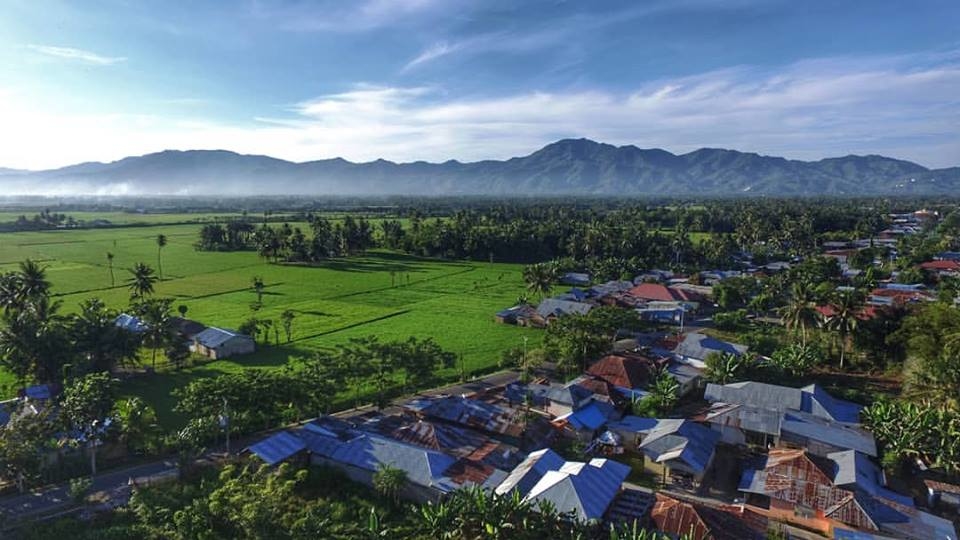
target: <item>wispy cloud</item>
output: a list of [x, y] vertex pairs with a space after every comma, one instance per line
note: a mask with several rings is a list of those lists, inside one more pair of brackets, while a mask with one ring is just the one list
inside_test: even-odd
[[566, 47], [579, 42], [584, 38], [611, 25], [624, 23], [651, 16], [694, 10], [736, 10], [750, 8], [764, 2], [768, 4], [777, 0], [651, 0], [644, 2], [639, 2], [618, 10], [599, 12], [589, 10], [577, 11], [551, 19], [547, 13], [540, 27], [527, 27], [513, 31], [506, 30], [482, 33], [435, 41], [426, 46], [420, 53], [406, 63], [401, 70], [405, 72], [437, 60], [458, 54], [462, 56], [492, 53], [525, 53], [555, 47]]
[[525, 154], [558, 138], [583, 136], [616, 144], [632, 144], [683, 152], [706, 146], [731, 148], [809, 160], [851, 153], [879, 153], [914, 160], [929, 166], [959, 165], [960, 145], [960, 59], [952, 54], [887, 57], [858, 57], [809, 60], [778, 68], [738, 66], [688, 77], [657, 80], [628, 92], [592, 91], [525, 92], [509, 95], [481, 97], [453, 97], [440, 87], [401, 87], [360, 85], [340, 93], [319, 96], [292, 106], [289, 115], [240, 126], [190, 118], [120, 117], [62, 117], [21, 106], [15, 96], [0, 102], [0, 136], [9, 143], [0, 147], [0, 165], [30, 168], [51, 165], [49, 148], [58, 148], [57, 165], [94, 159], [111, 159], [168, 148], [224, 148], [249, 153], [262, 153], [299, 161], [340, 156], [359, 162], [383, 157], [395, 161], [504, 158]]
[[89, 64], [106, 66], [116, 64], [125, 61], [126, 57], [114, 57], [101, 55], [90, 51], [77, 48], [31, 44], [26, 47], [40, 54], [52, 57]]
[[296, 31], [316, 31], [345, 32], [366, 31], [400, 23], [411, 17], [419, 17], [441, 11], [454, 9], [470, 0], [360, 0], [345, 2], [339, 0], [309, 1], [253, 0], [249, 4], [248, 14], [254, 18], [266, 21], [282, 29]]

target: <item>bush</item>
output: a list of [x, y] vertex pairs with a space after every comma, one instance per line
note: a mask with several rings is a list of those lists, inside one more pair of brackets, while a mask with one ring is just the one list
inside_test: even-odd
[[83, 502], [92, 485], [92, 480], [88, 477], [73, 478], [69, 481], [68, 492], [69, 497], [78, 504]]

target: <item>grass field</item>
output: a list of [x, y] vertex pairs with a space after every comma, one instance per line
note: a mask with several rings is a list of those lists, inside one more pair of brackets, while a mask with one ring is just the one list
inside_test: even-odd
[[[0, 234], [0, 271], [11, 271], [26, 257], [42, 262], [65, 312], [72, 312], [85, 298], [98, 297], [117, 310], [128, 305], [127, 268], [141, 261], [157, 267], [156, 234], [166, 234], [169, 242], [162, 252], [163, 282], [157, 285], [157, 296], [174, 298], [175, 305], [187, 305], [188, 317], [210, 325], [234, 328], [251, 316], [250, 304], [257, 300], [251, 286], [252, 276], [261, 276], [267, 284], [259, 317], [277, 319], [285, 309], [294, 310], [293, 343], [262, 348], [253, 355], [203, 364], [177, 373], [165, 373], [127, 381], [124, 392], [142, 396], [155, 406], [165, 426], [174, 427], [181, 421], [170, 411], [174, 402], [169, 392], [193, 379], [251, 367], [272, 368], [285, 365], [290, 359], [342, 343], [350, 338], [376, 334], [383, 340], [433, 336], [443, 347], [460, 355], [468, 373], [495, 367], [502, 350], [519, 345], [524, 334], [538, 341], [540, 333], [494, 323], [492, 316], [496, 310], [512, 304], [523, 291], [520, 265], [441, 261], [421, 259], [391, 252], [374, 252], [313, 267], [268, 264], [251, 252], [220, 253], [195, 251], [193, 246], [200, 225], [159, 225], [147, 227]], [[111, 282], [106, 252], [114, 253], [115, 284]], [[11, 388], [9, 376], [0, 373], [0, 385]]]

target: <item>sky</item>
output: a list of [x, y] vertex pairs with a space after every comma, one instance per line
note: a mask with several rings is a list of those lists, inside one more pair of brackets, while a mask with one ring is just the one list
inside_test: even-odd
[[341, 157], [351, 160], [429, 161], [499, 159], [525, 155], [557, 139], [586, 137], [603, 142], [684, 153], [702, 147], [720, 147], [809, 160], [852, 154], [884, 154], [933, 167], [960, 166], [960, 3], [956, 0], [637, 0], [626, 1], [380, 0], [193, 0], [185, 3], [154, 0], [2, 0], [0, 14], [0, 168], [47, 169], [85, 161], [107, 161], [169, 149], [224, 149], [300, 161]]

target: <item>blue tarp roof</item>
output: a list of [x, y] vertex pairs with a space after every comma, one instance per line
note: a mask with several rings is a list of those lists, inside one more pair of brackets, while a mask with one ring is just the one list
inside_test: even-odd
[[287, 431], [283, 431], [275, 434], [249, 447], [249, 450], [266, 463], [270, 465], [274, 465], [285, 460], [306, 449], [307, 445], [302, 438]]
[[593, 401], [588, 405], [566, 416], [566, 420], [576, 429], [585, 429], [594, 430], [598, 429], [605, 424], [615, 409], [609, 403]]

